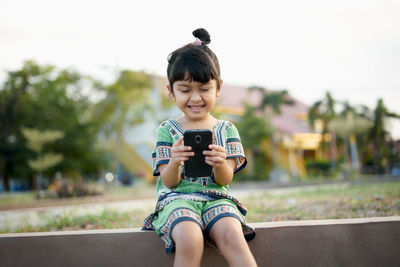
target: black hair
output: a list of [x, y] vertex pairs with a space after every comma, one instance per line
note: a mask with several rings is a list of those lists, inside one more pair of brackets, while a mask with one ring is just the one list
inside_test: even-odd
[[202, 83], [206, 83], [214, 79], [217, 81], [217, 86], [219, 90], [221, 84], [219, 63], [217, 57], [211, 49], [207, 46], [211, 41], [209, 33], [203, 28], [195, 29], [192, 34], [201, 41], [201, 45], [197, 42], [188, 44], [176, 50], [169, 55], [168, 60], [167, 74], [171, 90], [175, 81], [183, 80], [194, 81]]

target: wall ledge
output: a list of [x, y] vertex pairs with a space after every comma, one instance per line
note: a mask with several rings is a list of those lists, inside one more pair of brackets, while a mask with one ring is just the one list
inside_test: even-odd
[[[400, 266], [400, 215], [391, 217], [382, 217], [347, 219], [290, 221], [255, 223], [251, 224], [256, 228], [257, 236], [249, 245], [257, 261], [260, 266]], [[0, 266], [172, 266], [174, 254], [165, 254], [161, 241], [155, 232], [131, 228], [132, 229], [90, 230], [26, 233], [16, 233], [0, 234]], [[226, 260], [213, 248], [206, 245], [203, 259], [202, 266], [227, 266]]]

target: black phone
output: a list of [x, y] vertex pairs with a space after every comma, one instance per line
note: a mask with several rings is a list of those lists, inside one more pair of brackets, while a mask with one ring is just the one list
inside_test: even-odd
[[208, 165], [205, 161], [205, 155], [203, 155], [203, 150], [210, 150], [208, 145], [212, 144], [212, 134], [211, 130], [205, 129], [193, 129], [184, 131], [184, 146], [192, 146], [192, 151], [196, 154], [188, 159], [190, 160], [185, 161], [184, 164], [185, 175], [189, 177], [202, 177], [211, 176], [212, 172], [212, 166]]

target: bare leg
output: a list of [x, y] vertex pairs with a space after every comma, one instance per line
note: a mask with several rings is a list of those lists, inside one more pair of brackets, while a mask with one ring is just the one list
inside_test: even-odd
[[224, 217], [219, 220], [214, 224], [210, 230], [210, 238], [216, 243], [218, 248], [222, 253], [225, 258], [228, 262], [229, 266], [233, 267], [234, 266], [242, 267], [246, 266], [257, 266], [256, 262], [243, 235], [241, 224], [236, 218], [230, 217]]
[[172, 237], [175, 243], [176, 247], [174, 265], [176, 267], [183, 267], [200, 266], [201, 260], [203, 254], [204, 246], [204, 240], [202, 231], [198, 224], [191, 221], [184, 221], [177, 224], [174, 228], [172, 232]]

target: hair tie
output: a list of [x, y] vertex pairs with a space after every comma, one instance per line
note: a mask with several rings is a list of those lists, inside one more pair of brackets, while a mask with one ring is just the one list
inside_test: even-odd
[[202, 41], [198, 38], [196, 38], [195, 42], [193, 44], [196, 46], [201, 46], [202, 45]]

